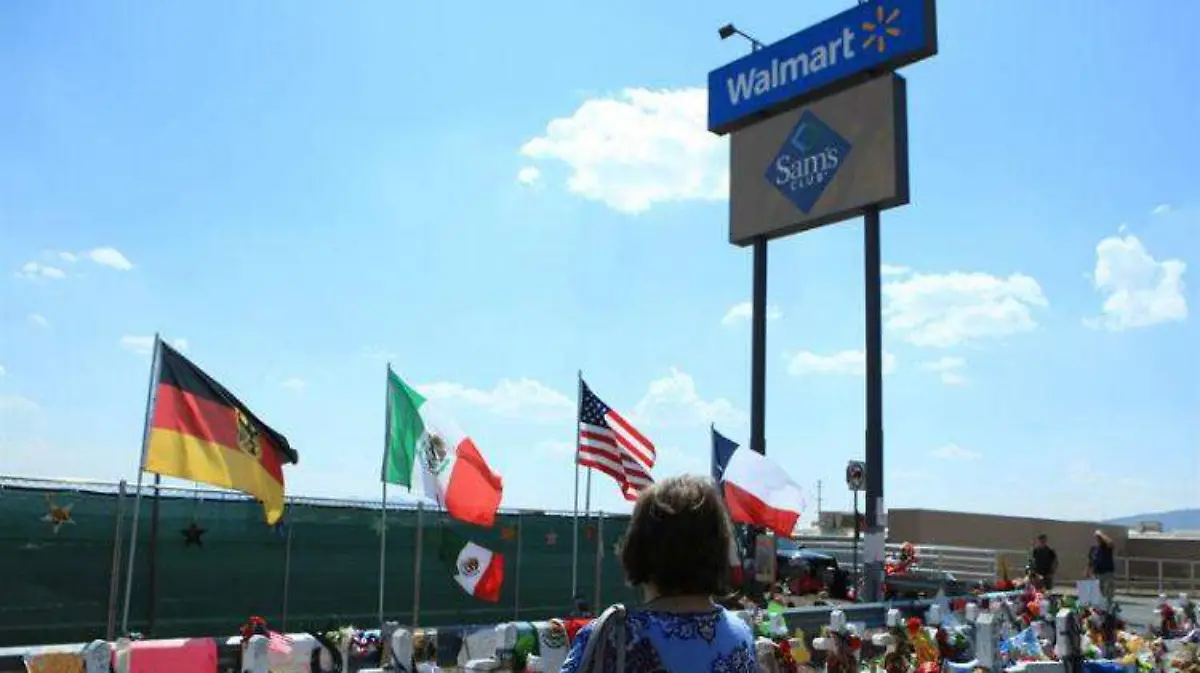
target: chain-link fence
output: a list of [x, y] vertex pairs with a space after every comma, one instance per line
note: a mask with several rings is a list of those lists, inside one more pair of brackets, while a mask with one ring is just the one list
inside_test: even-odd
[[[260, 505], [236, 494], [199, 489], [160, 488], [143, 487], [128, 629], [157, 637], [230, 634], [251, 615], [261, 615], [274, 625], [294, 631], [322, 628], [334, 624], [374, 625], [378, 620], [380, 550], [385, 545], [384, 612], [386, 619], [431, 626], [564, 616], [572, 607], [572, 516], [568, 513], [502, 511], [494, 528], [485, 529], [457, 522], [441, 512], [391, 504], [382, 518], [379, 503], [290, 498], [283, 525], [267, 527]], [[135, 495], [133, 486], [0, 478], [0, 646], [82, 641], [115, 636], [120, 629]], [[578, 593], [590, 602], [602, 604], [632, 600], [613, 549], [628, 522], [627, 515], [579, 518]], [[500, 600], [493, 604], [469, 597], [453, 580], [453, 572], [438, 556], [441, 533], [446, 529], [504, 556], [505, 574]], [[416, 570], [418, 534], [422, 542], [418, 578]]]

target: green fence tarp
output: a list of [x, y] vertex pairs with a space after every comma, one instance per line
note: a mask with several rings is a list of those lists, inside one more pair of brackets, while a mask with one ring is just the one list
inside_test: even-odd
[[[250, 614], [262, 616], [275, 627], [300, 631], [350, 623], [364, 627], [377, 626], [380, 535], [379, 504], [339, 505], [291, 501], [282, 527], [266, 527], [260, 505], [228, 494], [166, 495], [157, 498], [157, 534], [152, 536], [155, 500], [146, 489], [141, 506], [129, 625], [130, 630], [160, 638], [203, 635], [232, 635]], [[52, 489], [0, 485], [0, 646], [89, 641], [104, 637], [111, 618], [119, 630], [134, 496], [66, 485]], [[501, 513], [494, 528], [484, 529], [451, 520], [445, 514], [427, 509], [423, 514], [419, 621], [422, 626], [492, 623], [564, 616], [572, 607], [572, 516], [535, 512]], [[595, 602], [598, 564], [602, 604], [635, 599], [625, 582], [614, 549], [629, 517], [605, 515], [602, 525], [596, 517], [580, 521], [578, 591], [590, 604]], [[499, 603], [473, 600], [454, 582], [450, 571], [438, 558], [438, 536], [444, 527], [505, 556], [506, 575]], [[413, 623], [414, 569], [418, 514], [414, 509], [391, 509], [387, 512], [385, 618], [408, 624]], [[112, 597], [114, 546], [117, 542], [118, 510], [123, 512], [116, 597]], [[184, 531], [193, 524], [204, 530], [199, 545], [189, 543]], [[69, 509], [70, 521], [54, 526], [51, 508]]]

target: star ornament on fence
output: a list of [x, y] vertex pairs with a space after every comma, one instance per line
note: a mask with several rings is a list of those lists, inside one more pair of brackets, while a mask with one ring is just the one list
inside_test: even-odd
[[545, 544], [548, 546], [552, 546], [556, 545], [557, 541], [557, 534], [554, 532], [548, 532], [545, 536]]
[[510, 541], [516, 539], [516, 529], [511, 526], [506, 526], [501, 529], [501, 539], [506, 541]]
[[181, 534], [185, 539], [185, 548], [190, 547], [194, 545], [201, 548], [203, 547], [203, 543], [202, 536], [206, 533], [206, 529], [202, 528], [196, 522], [191, 522], [187, 528], [180, 530]]
[[50, 524], [55, 535], [57, 535], [62, 525], [75, 525], [72, 515], [73, 504], [61, 505], [56, 504], [51, 496], [47, 494], [46, 498], [48, 510], [41, 520]]

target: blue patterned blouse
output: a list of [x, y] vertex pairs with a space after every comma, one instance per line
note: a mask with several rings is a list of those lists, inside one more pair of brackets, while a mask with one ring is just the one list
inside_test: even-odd
[[[700, 613], [677, 613], [631, 608], [627, 612], [628, 635], [625, 673], [757, 673], [754, 650], [754, 635], [749, 625], [734, 613], [715, 606], [712, 611]], [[577, 673], [581, 664], [580, 659], [593, 630], [594, 622], [581, 628], [559, 673]], [[615, 670], [615, 661], [606, 662], [605, 673]]]

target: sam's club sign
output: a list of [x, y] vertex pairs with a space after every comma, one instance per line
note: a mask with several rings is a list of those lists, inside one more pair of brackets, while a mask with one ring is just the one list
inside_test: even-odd
[[708, 91], [708, 127], [711, 132], [724, 134], [742, 127], [764, 116], [797, 106], [824, 94], [933, 55], [938, 51], [934, 0], [879, 0], [860, 5], [753, 53], [710, 73]]
[[807, 109], [766, 171], [766, 179], [772, 184], [804, 214], [808, 214], [845, 161], [852, 148], [851, 144]]

